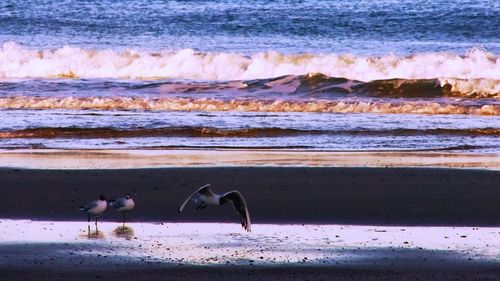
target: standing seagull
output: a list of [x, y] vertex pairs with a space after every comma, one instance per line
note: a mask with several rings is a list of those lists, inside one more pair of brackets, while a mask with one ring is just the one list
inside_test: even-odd
[[125, 222], [126, 220], [125, 213], [133, 209], [135, 204], [131, 194], [126, 194], [126, 196], [124, 197], [119, 198], [115, 200], [110, 200], [109, 203], [110, 206], [115, 208], [116, 210], [121, 212], [123, 217], [123, 229], [125, 226]]
[[[99, 199], [91, 202], [86, 205], [87, 206], [80, 207], [80, 210], [88, 213], [88, 221], [90, 224], [90, 217], [91, 215], [95, 216], [95, 218], [96, 234], [98, 231], [97, 225], [98, 219], [98, 217], [103, 214], [107, 207], [107, 203], [106, 199], [104, 195], [100, 195]], [[89, 227], [89, 233], [90, 231], [90, 225]]]
[[228, 202], [232, 203], [233, 206], [237, 212], [240, 216], [241, 223], [244, 229], [250, 232], [251, 230], [251, 226], [249, 214], [246, 203], [242, 195], [236, 190], [225, 193], [221, 195], [213, 193], [209, 184], [203, 186], [198, 189], [186, 199], [179, 209], [179, 213], [181, 213], [188, 202], [191, 200], [196, 203], [196, 209], [203, 209], [209, 205], [216, 206], [220, 206]]

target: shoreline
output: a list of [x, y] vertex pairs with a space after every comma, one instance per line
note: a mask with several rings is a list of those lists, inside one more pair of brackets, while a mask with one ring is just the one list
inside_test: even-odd
[[500, 154], [492, 153], [462, 153], [421, 151], [343, 152], [291, 150], [205, 149], [132, 150], [98, 150], [31, 149], [20, 149], [16, 150], [0, 149], [0, 167], [38, 169], [126, 169], [149, 168], [184, 167], [375, 167], [401, 167], [462, 168], [496, 170], [500, 170]]

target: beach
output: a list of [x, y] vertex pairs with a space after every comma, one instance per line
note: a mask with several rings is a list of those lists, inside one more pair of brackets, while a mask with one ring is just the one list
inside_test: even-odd
[[[377, 280], [500, 280], [500, 36], [500, 9], [496, 0], [464, 1], [439, 0], [427, 1], [349, 1], [327, 0], [277, 1], [250, 0], [216, 1], [77, 0], [57, 1], [3, 1], [0, 5], [0, 265], [0, 280]], [[180, 205], [193, 193], [195, 198], [179, 213]], [[205, 189], [195, 190], [209, 183], [216, 196]], [[96, 223], [93, 215], [103, 213]]]
[[[236, 189], [244, 194], [252, 213], [252, 221], [256, 223], [300, 223], [391, 225], [445, 225], [468, 226], [496, 226], [499, 220], [498, 187], [500, 176], [498, 171], [416, 168], [334, 168], [280, 167], [224, 167], [202, 168], [191, 167], [185, 168], [132, 169], [114, 170], [62, 170], [0, 169], [0, 176], [4, 202], [0, 207], [0, 212], [4, 218], [25, 218], [41, 220], [87, 220], [86, 215], [78, 211], [78, 206], [95, 199], [102, 193], [111, 199], [129, 193], [136, 194], [137, 206], [131, 217], [134, 221], [177, 222], [195, 221], [204, 222], [212, 221], [239, 222], [234, 212], [219, 208], [210, 208], [198, 213], [193, 208], [177, 215], [178, 208], [185, 198], [200, 186], [210, 183], [215, 191], [221, 193]], [[120, 220], [121, 215], [110, 212], [106, 214], [105, 220]]]
[[[254, 231], [250, 234], [242, 233], [236, 224], [180, 223], [149, 224], [145, 223], [131, 223], [127, 226], [132, 235], [116, 234], [120, 224], [108, 222], [100, 225], [100, 235], [87, 237], [85, 222], [57, 222], [1, 221], [0, 234], [8, 239], [15, 239], [17, 243], [0, 245], [1, 257], [0, 279], [5, 280], [89, 280], [257, 280], [323, 280], [327, 279], [354, 280], [496, 280], [499, 274], [498, 251], [498, 228], [444, 227], [403, 227], [336, 225], [284, 225], [254, 224]], [[23, 232], [25, 239], [13, 236]]]
[[[499, 251], [500, 189], [500, 172], [479, 169], [421, 168], [271, 167], [172, 167], [141, 169], [36, 169], [0, 168], [0, 186], [3, 196], [1, 208], [0, 233], [4, 239], [0, 246], [0, 279], [5, 280], [24, 280], [36, 273], [37, 280], [137, 280], [198, 280], [202, 279], [215, 280], [320, 280], [327, 279], [350, 280], [412, 280], [416, 278], [428, 280], [495, 280], [500, 276]], [[181, 215], [176, 211], [184, 199], [196, 188], [210, 182], [214, 191], [220, 193], [236, 189], [244, 195], [249, 207], [253, 226], [252, 233], [245, 232], [239, 224], [238, 217], [229, 205], [197, 211], [191, 204]], [[128, 215], [130, 232], [118, 233], [122, 216], [114, 210], [108, 210], [99, 226], [99, 235], [92, 234], [95, 226], [90, 222], [91, 234], [87, 232], [87, 217], [77, 206], [94, 199], [101, 193], [112, 199], [127, 192], [135, 194], [136, 208]]]

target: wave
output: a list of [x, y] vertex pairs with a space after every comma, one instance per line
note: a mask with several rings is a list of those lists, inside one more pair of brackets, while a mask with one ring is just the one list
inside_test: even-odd
[[68, 96], [76, 94], [105, 96], [111, 94], [125, 96], [163, 96], [167, 94], [178, 97], [193, 97], [200, 92], [212, 96], [234, 98], [242, 95], [258, 99], [281, 98], [285, 95], [302, 98], [335, 98], [353, 96], [385, 98], [439, 98], [443, 97], [470, 98], [500, 98], [500, 80], [486, 79], [454, 79], [450, 78], [422, 79], [394, 79], [376, 80], [365, 82], [338, 77], [331, 77], [320, 74], [290, 75], [272, 78], [236, 81], [186, 81], [170, 80], [152, 81], [92, 80], [76, 79], [72, 80], [62, 79], [53, 80], [47, 79], [42, 79], [0, 82], [0, 94], [40, 94], [49, 93], [53, 95]]
[[132, 129], [102, 128], [50, 127], [43, 128], [32, 128], [10, 131], [0, 132], [0, 139], [19, 138], [120, 138], [143, 137], [226, 137], [243, 138], [276, 137], [293, 137], [305, 135], [347, 135], [392, 136], [446, 135], [479, 136], [500, 136], [500, 128], [480, 128], [458, 129], [443, 128], [427, 129], [391, 129], [383, 130], [365, 129], [343, 130], [305, 130], [285, 128], [256, 128], [230, 129], [203, 127], [138, 128]]
[[[156, 128], [121, 129], [111, 128], [77, 128], [73, 127], [65, 128], [33, 128], [4, 132], [0, 132], [0, 138], [119, 138], [142, 137], [242, 137], [246, 138], [251, 137], [266, 137], [289, 136], [294, 136], [304, 134], [304, 131], [292, 129], [272, 128], [229, 129], [202, 127]], [[322, 134], [322, 131], [307, 131], [306, 134]]]
[[449, 79], [424, 79], [416, 80], [400, 79], [378, 80], [368, 82], [362, 85], [360, 91], [373, 95], [381, 97], [395, 97], [424, 98], [450, 97], [467, 98], [500, 98], [500, 80], [480, 79]]
[[349, 95], [357, 95], [375, 97], [408, 98], [429, 98], [448, 97], [471, 98], [500, 98], [500, 80], [482, 79], [407, 79], [390, 79], [365, 82], [343, 78], [329, 77], [322, 74], [310, 74], [297, 76], [291, 75], [267, 79], [260, 79], [245, 81], [217, 82], [170, 82], [164, 83], [159, 86], [162, 93], [186, 93], [211, 92], [250, 91], [264, 97], [272, 93], [289, 94], [299, 94], [311, 97], [324, 94], [331, 95], [338, 94], [342, 96]]
[[342, 77], [353, 80], [366, 81], [397, 78], [404, 79], [431, 79], [443, 77], [459, 79], [487, 79], [498, 80], [500, 76], [500, 58], [494, 54], [482, 49], [474, 48], [462, 55], [444, 52], [422, 53], [406, 56], [389, 55], [377, 57], [370, 57], [345, 54], [284, 54], [273, 51], [257, 53], [249, 55], [235, 53], [199, 52], [191, 49], [169, 50], [154, 52], [135, 50], [98, 50], [67, 46], [51, 50], [37, 50], [26, 48], [14, 42], [5, 42], [0, 49], [0, 78], [96, 78], [141, 79], [161, 78], [199, 80], [216, 80], [223, 81], [262, 79], [290, 75], [304, 75], [310, 73], [321, 73], [330, 77]]
[[157, 111], [232, 111], [255, 112], [306, 112], [329, 113], [375, 113], [398, 114], [462, 114], [485, 115], [500, 115], [500, 105], [492, 104], [485, 105], [440, 103], [433, 101], [407, 101], [401, 102], [379, 101], [344, 101], [310, 100], [303, 101], [289, 100], [226, 100], [211, 98], [194, 99], [190, 98], [157, 98], [135, 97], [48, 97], [14, 96], [0, 98], [0, 108], [7, 109], [61, 109], [84, 110], [88, 109], [97, 110], [134, 110]]

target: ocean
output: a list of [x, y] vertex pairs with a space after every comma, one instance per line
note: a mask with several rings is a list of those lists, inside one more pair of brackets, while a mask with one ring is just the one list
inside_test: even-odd
[[211, 1], [110, 1], [106, 0], [92, 1], [17, 1], [4, 0], [0, 4], [0, 149], [140, 149], [207, 148], [278, 149], [316, 151], [439, 151], [500, 153], [500, 1]]

